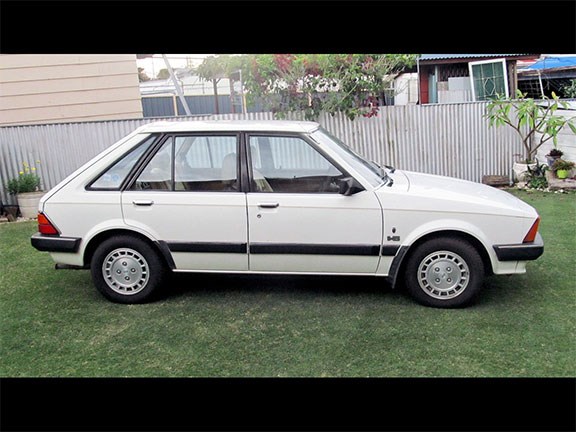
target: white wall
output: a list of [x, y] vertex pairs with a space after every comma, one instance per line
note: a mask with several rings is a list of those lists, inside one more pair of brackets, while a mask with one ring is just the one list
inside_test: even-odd
[[418, 75], [415, 73], [408, 74], [402, 74], [394, 80], [394, 86], [395, 90], [394, 103], [396, 105], [403, 105], [416, 104], [418, 101]]
[[[576, 136], [567, 125], [560, 132], [558, 136], [558, 142], [557, 147], [565, 154], [561, 157], [566, 160], [576, 162]], [[545, 156], [554, 146], [551, 139], [538, 149], [537, 157], [540, 163], [546, 163], [546, 158]], [[573, 117], [576, 122], [576, 110], [559, 110], [555, 113], [567, 117]], [[535, 139], [539, 140], [542, 134], [537, 134]]]

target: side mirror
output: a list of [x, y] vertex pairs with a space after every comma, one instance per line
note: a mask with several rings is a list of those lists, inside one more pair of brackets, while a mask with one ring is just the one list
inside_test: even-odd
[[345, 196], [349, 196], [365, 190], [361, 184], [353, 177], [346, 177], [339, 180], [338, 184], [339, 188], [339, 193]]

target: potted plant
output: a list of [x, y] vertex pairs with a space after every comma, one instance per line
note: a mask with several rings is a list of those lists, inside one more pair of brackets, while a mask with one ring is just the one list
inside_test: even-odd
[[37, 171], [36, 167], [30, 166], [26, 163], [22, 163], [24, 169], [20, 171], [18, 177], [9, 180], [7, 184], [7, 189], [10, 194], [16, 196], [17, 201], [22, 217], [30, 219], [35, 218], [37, 215], [39, 202], [44, 193], [40, 188], [41, 178], [37, 175]]
[[574, 162], [563, 160], [565, 159], [558, 159], [554, 161], [552, 168], [556, 173], [557, 178], [562, 179], [563, 179], [567, 178], [572, 168], [574, 168], [575, 164]]
[[[535, 157], [538, 150], [542, 145], [552, 139], [556, 147], [558, 133], [566, 124], [576, 135], [576, 125], [573, 118], [567, 118], [554, 113], [560, 108], [568, 108], [568, 104], [560, 100], [553, 91], [551, 99], [546, 97], [540, 102], [526, 96], [527, 94], [517, 90], [515, 98], [507, 97], [498, 95], [488, 103], [485, 116], [488, 120], [491, 127], [506, 125], [512, 128], [520, 137], [524, 150], [521, 160], [513, 167], [517, 180], [524, 181], [529, 168], [534, 169], [537, 163]], [[536, 138], [538, 133], [540, 137]]]
[[529, 167], [528, 170], [526, 185], [527, 188], [540, 190], [548, 188], [548, 181], [546, 177], [546, 173], [550, 168], [545, 164], [536, 164], [536, 167], [533, 169]]
[[546, 155], [548, 166], [551, 168], [555, 160], [559, 159], [563, 156], [563, 152], [556, 148], [554, 148], [550, 150], [550, 152]]

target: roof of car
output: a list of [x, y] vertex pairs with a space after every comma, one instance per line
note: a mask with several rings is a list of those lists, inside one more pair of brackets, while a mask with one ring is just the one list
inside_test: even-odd
[[311, 132], [317, 129], [320, 125], [316, 122], [300, 121], [261, 120], [213, 120], [209, 121], [159, 121], [150, 123], [145, 125], [140, 128], [140, 132], [148, 133], [159, 132], [214, 132], [237, 131], [258, 131], [281, 132]]

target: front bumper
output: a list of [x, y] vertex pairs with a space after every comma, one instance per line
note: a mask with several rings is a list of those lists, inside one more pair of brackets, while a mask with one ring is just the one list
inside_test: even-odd
[[499, 261], [526, 261], [535, 260], [543, 254], [544, 250], [544, 243], [540, 233], [538, 233], [534, 242], [529, 243], [502, 245], [494, 245], [493, 247]]
[[80, 247], [81, 238], [53, 236], [48, 236], [37, 233], [31, 237], [31, 243], [33, 247], [40, 251], [47, 252], [59, 252], [76, 253]]

